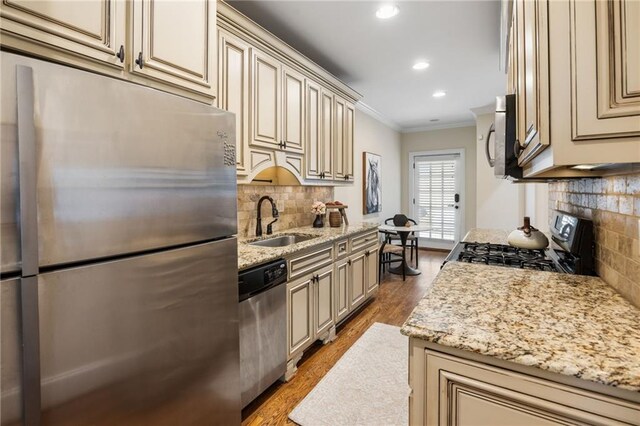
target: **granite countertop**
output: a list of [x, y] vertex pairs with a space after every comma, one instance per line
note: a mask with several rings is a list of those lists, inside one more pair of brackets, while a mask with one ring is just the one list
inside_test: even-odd
[[449, 261], [443, 268], [424, 297], [401, 328], [403, 334], [442, 345], [550, 371], [640, 393], [640, 311], [598, 277], [553, 273]]
[[[355, 234], [375, 229], [380, 225], [376, 223], [357, 223], [334, 228], [330, 227], [314, 228], [309, 226], [289, 229], [276, 232], [272, 235], [261, 238], [240, 238], [238, 241], [238, 270], [243, 270], [271, 260], [277, 259], [305, 249], [349, 236]], [[309, 240], [283, 247], [267, 247], [253, 246], [246, 243], [262, 239], [271, 238], [285, 234], [311, 235], [318, 237]]]
[[470, 230], [462, 240], [464, 242], [475, 242], [497, 244], [508, 244], [507, 239], [510, 231], [495, 229], [480, 229], [476, 228]]

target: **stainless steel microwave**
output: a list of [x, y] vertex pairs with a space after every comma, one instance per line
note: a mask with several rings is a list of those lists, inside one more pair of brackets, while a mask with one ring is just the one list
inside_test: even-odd
[[[495, 120], [488, 132], [485, 148], [487, 159], [489, 163], [494, 168], [495, 176], [508, 179], [522, 179], [523, 176], [522, 169], [518, 164], [518, 147], [516, 137], [516, 95], [497, 96], [496, 100], [496, 105]], [[491, 134], [494, 134], [494, 155], [492, 158], [490, 144]]]

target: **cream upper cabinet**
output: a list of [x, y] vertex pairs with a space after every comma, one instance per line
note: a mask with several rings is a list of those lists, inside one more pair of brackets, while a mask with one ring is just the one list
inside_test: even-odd
[[519, 123], [517, 137], [523, 151], [519, 158], [520, 165], [524, 164], [549, 145], [548, 126], [549, 121], [548, 72], [548, 62], [544, 59], [548, 56], [547, 25], [546, 19], [547, 11], [547, 0], [517, 0], [515, 3], [516, 21], [522, 24], [517, 26], [519, 32], [517, 36], [520, 51], [519, 64], [526, 76], [519, 81], [518, 114]]
[[509, 87], [517, 96], [517, 137], [520, 147], [519, 163], [523, 168], [523, 177], [564, 177], [597, 176], [606, 174], [610, 166], [599, 169], [597, 165], [617, 163], [618, 168], [626, 164], [640, 162], [640, 3], [632, 0], [599, 1], [595, 0], [515, 0], [511, 33], [511, 45], [508, 75]]
[[277, 60], [266, 54], [253, 48], [251, 68], [252, 78], [251, 96], [250, 100], [252, 109], [251, 122], [251, 139], [250, 144], [270, 148], [282, 148], [282, 143], [280, 130], [281, 116], [280, 108], [281, 102], [281, 65]]
[[125, 1], [121, 0], [66, 1], [44, 0], [40, 1], [22, 0], [4, 0], [0, 10], [2, 34], [1, 42], [4, 46], [48, 59], [124, 79], [209, 103], [215, 99], [217, 82], [216, 50], [216, 0], [194, 0], [183, 2], [143, 0]]
[[101, 0], [80, 2], [47, 0], [38, 1], [28, 0], [4, 0], [0, 9], [2, 36], [2, 45], [43, 57], [83, 67], [85, 61], [90, 69], [92, 64], [106, 65], [117, 70], [123, 68], [127, 48], [125, 44], [126, 34], [126, 3], [121, 0]]
[[215, 32], [216, 0], [192, 0], [184, 2], [144, 0], [132, 0], [132, 45], [130, 70], [133, 74], [164, 82], [194, 92], [203, 94], [215, 99], [217, 80], [216, 57], [216, 36]]
[[307, 166], [305, 176], [308, 179], [333, 179], [333, 144], [334, 138], [333, 127], [334, 119], [333, 114], [334, 108], [333, 94], [323, 88], [317, 83], [307, 80], [306, 104], [307, 128], [307, 146], [305, 154], [307, 161]]
[[348, 172], [345, 146], [345, 127], [346, 105], [346, 101], [336, 95], [334, 105], [335, 110], [334, 113], [334, 163], [335, 179], [340, 180], [345, 180]]
[[283, 67], [282, 76], [282, 86], [283, 90], [282, 99], [282, 140], [285, 150], [295, 152], [303, 152], [305, 141], [305, 124], [306, 120], [305, 111], [305, 79], [303, 75], [287, 67]]
[[[252, 156], [248, 153], [249, 131], [249, 74], [251, 53], [249, 45], [240, 39], [224, 31], [219, 31], [218, 64], [220, 76], [218, 90], [218, 107], [235, 114], [236, 132], [236, 159], [237, 171], [239, 175], [246, 175], [250, 170], [249, 162], [256, 161], [256, 155]], [[270, 157], [262, 160], [271, 161]]]
[[354, 105], [335, 95], [334, 107], [335, 105], [334, 138], [334, 168], [335, 172], [334, 176], [335, 180], [348, 181], [354, 180], [354, 133], [355, 109]]
[[572, 1], [571, 28], [573, 45], [572, 68], [573, 72], [572, 79], [573, 91], [572, 104], [573, 118], [572, 135], [574, 140], [588, 141], [613, 136], [640, 136], [640, 2], [636, 0], [618, 0], [616, 1]]
[[355, 106], [347, 101], [346, 105], [344, 130], [345, 134], [344, 147], [344, 158], [343, 156], [345, 175], [345, 180], [352, 181], [354, 180], [354, 165], [355, 121]]
[[[231, 83], [239, 84], [239, 75], [229, 79], [226, 74], [235, 71], [231, 67], [233, 61], [245, 60], [244, 51], [249, 50], [249, 66], [242, 78], [249, 79], [248, 108], [240, 110], [222, 99], [218, 104], [222, 108], [243, 115], [242, 122], [248, 122], [248, 139], [238, 139], [238, 184], [249, 183], [256, 179], [277, 181], [281, 183], [295, 179], [296, 183], [313, 185], [352, 182], [354, 177], [353, 169], [355, 116], [354, 104], [361, 96], [321, 68], [224, 2], [219, 2], [217, 20], [219, 49], [236, 50], [219, 54], [219, 90], [231, 90]], [[236, 97], [247, 96], [245, 91], [238, 86]], [[241, 53], [237, 50], [239, 40], [242, 44]]]

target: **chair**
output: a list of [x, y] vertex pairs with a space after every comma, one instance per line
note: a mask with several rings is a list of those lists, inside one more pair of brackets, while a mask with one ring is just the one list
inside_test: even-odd
[[[410, 247], [410, 260], [413, 261], [415, 250], [415, 264], [417, 269], [419, 265], [418, 262], [418, 237], [415, 232], [411, 232], [407, 237], [407, 241]], [[416, 221], [412, 219], [408, 218], [403, 214], [396, 214], [393, 218], [389, 218], [385, 220], [385, 224], [392, 224], [395, 226], [404, 226], [407, 222], [411, 222], [415, 225], [417, 225]], [[394, 233], [387, 234], [388, 242], [400, 241], [400, 236]]]
[[[393, 263], [400, 262], [404, 265], [405, 257], [405, 250], [401, 246], [390, 244], [387, 240], [386, 235], [379, 250], [379, 261], [378, 282], [381, 282], [383, 272], [386, 270], [385, 265]], [[403, 266], [403, 281], [405, 281], [405, 271]], [[385, 234], [389, 234], [388, 232], [384, 232]]]

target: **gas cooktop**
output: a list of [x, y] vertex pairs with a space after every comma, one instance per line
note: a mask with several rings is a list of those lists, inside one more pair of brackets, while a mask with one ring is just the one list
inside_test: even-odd
[[547, 250], [534, 250], [517, 248], [508, 245], [468, 242], [464, 242], [457, 245], [447, 259], [470, 263], [476, 263], [512, 267], [526, 269], [556, 272], [565, 272], [550, 255], [548, 255]]

